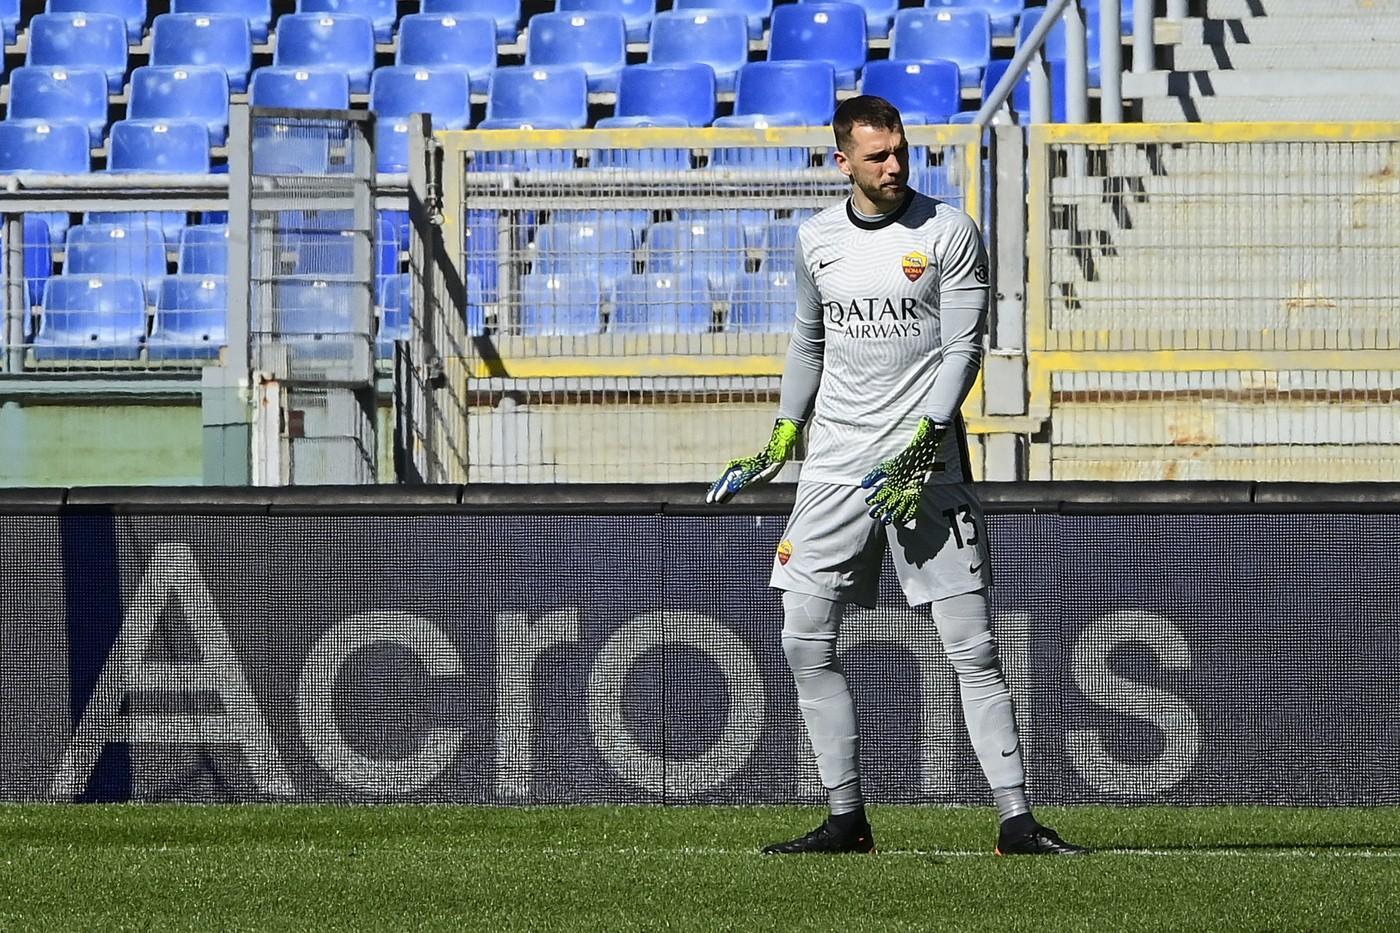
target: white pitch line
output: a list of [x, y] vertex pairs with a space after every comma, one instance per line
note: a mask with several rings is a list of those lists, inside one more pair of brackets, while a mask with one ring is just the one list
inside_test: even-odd
[[[1148, 849], [1124, 848], [1094, 849], [1091, 855], [1163, 858], [1223, 857], [1234, 858], [1400, 858], [1400, 849], [1317, 849], [1280, 847], [1276, 848]], [[612, 849], [580, 848], [551, 848], [536, 850], [539, 854], [577, 857], [596, 854], [686, 857], [691, 856], [707, 857], [758, 854], [757, 848], [750, 850], [710, 847], [685, 847], [670, 849], [657, 849], [637, 847], [620, 847]], [[874, 855], [880, 858], [996, 858], [991, 850], [915, 849], [878, 850]], [[473, 850], [476, 855], [517, 855], [526, 850], [501, 848], [497, 850]], [[773, 858], [775, 862], [789, 860]]]

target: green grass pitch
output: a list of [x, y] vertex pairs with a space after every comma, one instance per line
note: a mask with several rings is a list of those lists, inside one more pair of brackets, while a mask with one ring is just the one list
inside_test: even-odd
[[1043, 808], [1039, 816], [1071, 839], [1100, 849], [1082, 859], [1000, 858], [991, 855], [995, 820], [991, 808], [873, 807], [871, 813], [880, 850], [872, 856], [759, 857], [759, 845], [807, 830], [822, 818], [817, 808], [625, 807], [540, 808], [261, 806], [14, 806], [0, 807], [0, 929], [11, 930], [802, 930], [1113, 931], [1146, 930], [1382, 930], [1400, 925], [1400, 808], [1351, 809], [1100, 807]]

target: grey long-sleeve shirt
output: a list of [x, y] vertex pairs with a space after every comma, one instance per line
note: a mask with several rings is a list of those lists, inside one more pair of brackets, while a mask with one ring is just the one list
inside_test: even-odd
[[800, 227], [795, 265], [798, 291], [797, 315], [782, 381], [779, 416], [810, 421], [808, 452], [803, 469], [804, 480], [857, 485], [872, 468], [907, 445], [920, 418], [926, 415], [938, 424], [952, 426], [938, 455], [946, 469], [935, 475], [934, 482], [967, 482], [965, 440], [958, 412], [980, 369], [988, 303], [988, 270], [985, 250], [974, 220], [952, 206], [912, 191], [904, 206], [875, 220], [860, 217], [848, 200], [809, 219]]

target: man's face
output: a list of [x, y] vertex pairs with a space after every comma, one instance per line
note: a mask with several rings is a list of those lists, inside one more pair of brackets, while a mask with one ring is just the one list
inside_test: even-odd
[[847, 149], [836, 151], [836, 163], [843, 173], [852, 179], [855, 186], [883, 213], [898, 206], [906, 195], [909, 174], [908, 145], [901, 129], [888, 130], [857, 123], [853, 127]]

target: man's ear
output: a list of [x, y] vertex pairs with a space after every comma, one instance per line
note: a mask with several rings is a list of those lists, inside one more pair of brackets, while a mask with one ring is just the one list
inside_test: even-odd
[[839, 149], [834, 150], [835, 161], [837, 166], [845, 176], [850, 177], [852, 173], [851, 167], [848, 159], [845, 153]]

